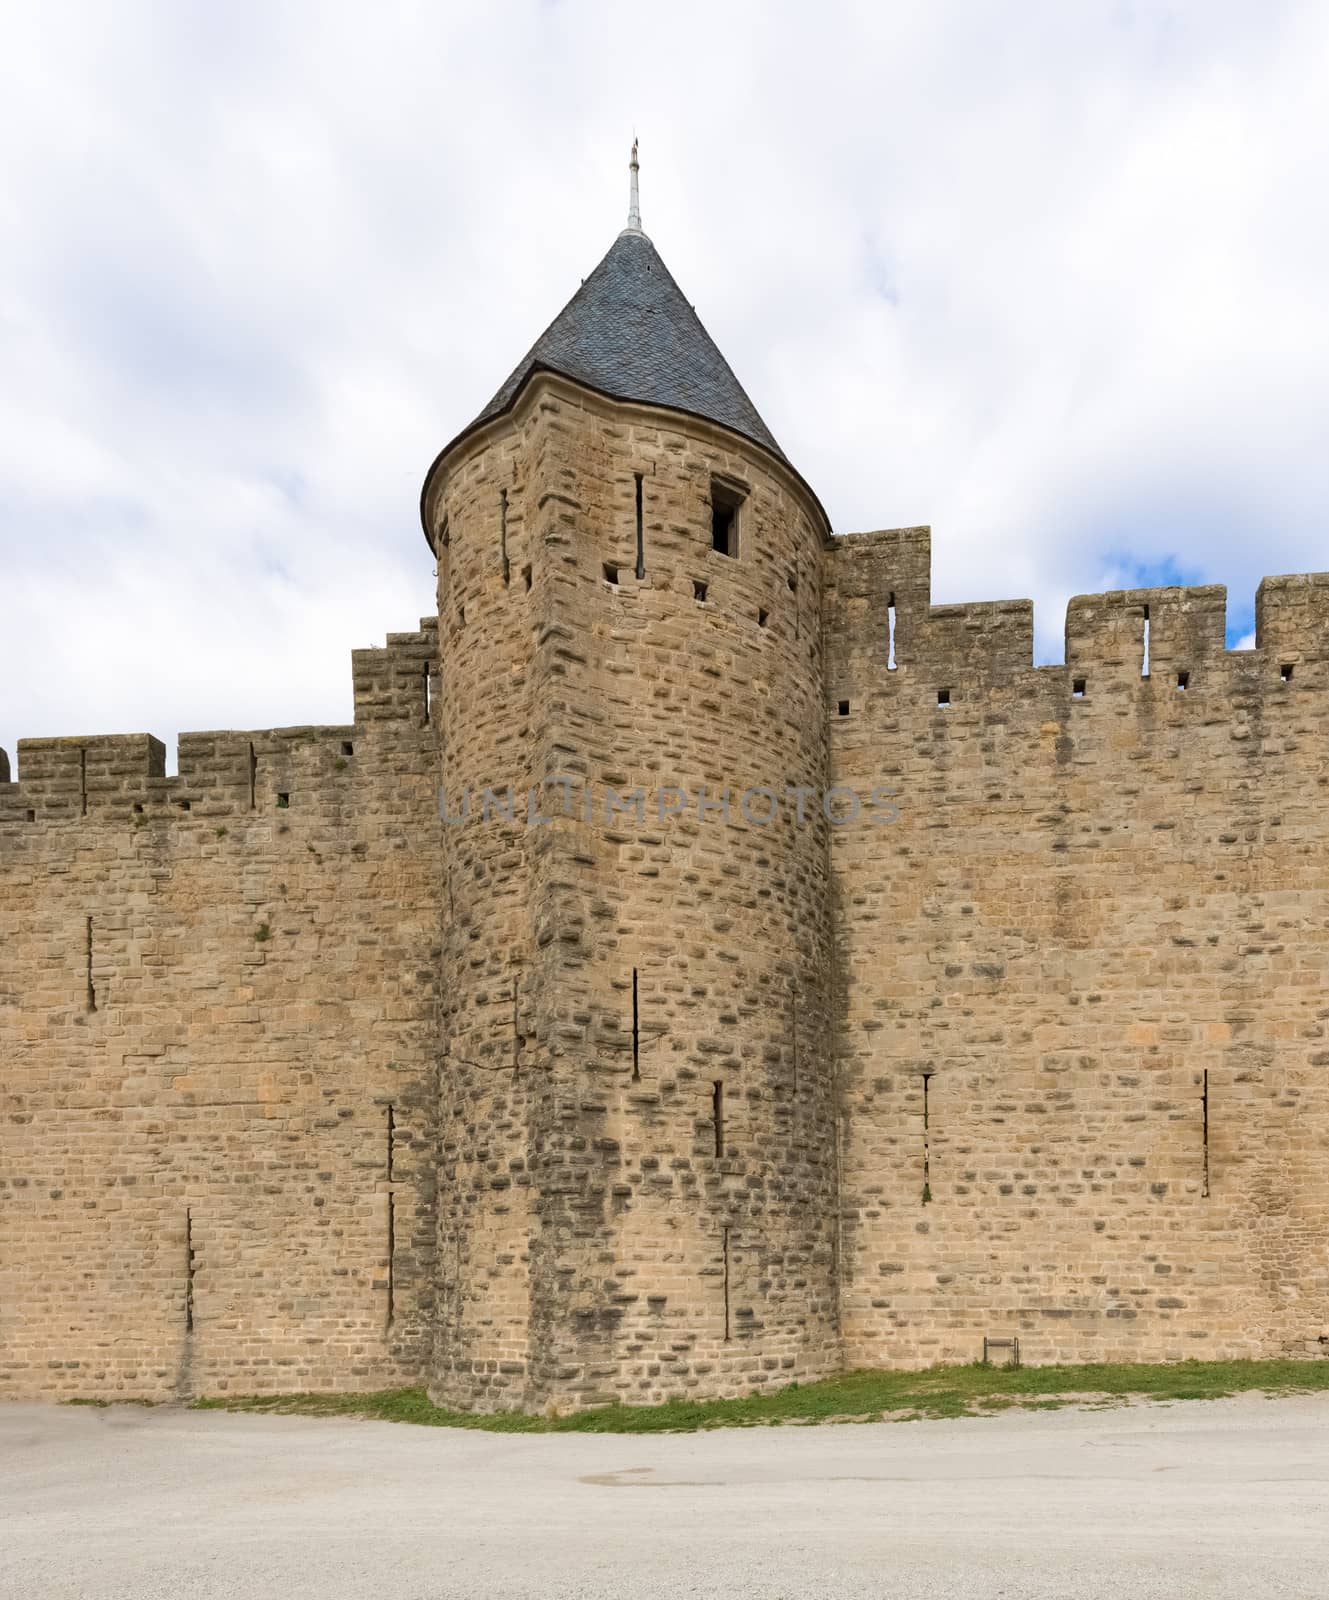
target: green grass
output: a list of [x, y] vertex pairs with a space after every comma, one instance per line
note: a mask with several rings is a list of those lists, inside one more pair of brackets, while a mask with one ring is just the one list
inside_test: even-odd
[[1329, 1359], [1026, 1367], [942, 1366], [918, 1372], [856, 1371], [823, 1381], [735, 1399], [706, 1401], [676, 1400], [653, 1406], [607, 1405], [557, 1417], [509, 1412], [484, 1416], [435, 1406], [421, 1387], [357, 1393], [202, 1398], [193, 1408], [329, 1416], [356, 1416], [380, 1420], [511, 1433], [559, 1432], [633, 1434], [688, 1431], [718, 1427], [850, 1421], [905, 1420], [991, 1414], [1010, 1407], [1045, 1410], [1073, 1403], [1112, 1404], [1134, 1397], [1163, 1401], [1216, 1398], [1246, 1391], [1286, 1394], [1329, 1390]]

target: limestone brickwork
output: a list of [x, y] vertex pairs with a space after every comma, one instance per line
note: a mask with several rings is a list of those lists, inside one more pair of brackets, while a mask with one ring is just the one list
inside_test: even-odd
[[[1221, 589], [1164, 589], [1082, 597], [1069, 605], [1065, 665], [1035, 667], [1027, 601], [932, 607], [927, 529], [832, 537], [815, 496], [782, 457], [717, 422], [607, 396], [539, 370], [508, 409], [462, 436], [429, 474], [422, 512], [438, 562], [437, 618], [353, 658], [354, 721], [346, 726], [182, 735], [176, 777], [148, 735], [24, 741], [0, 765], [0, 1394], [97, 1397], [427, 1385], [440, 1401], [488, 1409], [736, 1393], [854, 1366], [976, 1359], [984, 1337], [1018, 1334], [1026, 1361], [1323, 1353], [1329, 1329], [1329, 880], [1324, 707], [1329, 696], [1329, 575], [1265, 580], [1254, 651], [1225, 651]], [[713, 547], [716, 496], [737, 507], [730, 554]], [[894, 789], [887, 815], [847, 817], [843, 801]]]
[[[446, 666], [443, 777], [453, 814], [488, 789], [517, 792], [516, 818], [474, 816], [443, 829], [448, 903], [440, 1231], [441, 1303], [435, 1392], [452, 1401], [532, 1405], [745, 1389], [823, 1373], [836, 1367], [834, 1109], [831, 1080], [827, 826], [747, 821], [735, 798], [747, 786], [825, 785], [827, 750], [822, 704], [821, 512], [796, 475], [722, 429], [606, 402], [550, 378], [461, 449], [425, 505], [439, 553], [439, 609]], [[736, 556], [712, 550], [712, 479], [719, 477], [743, 494]], [[658, 795], [672, 788], [696, 797], [686, 813], [662, 816]], [[548, 819], [532, 825], [529, 797], [536, 787]], [[698, 813], [703, 789], [730, 810]], [[606, 816], [607, 793], [629, 799]]]
[[201, 1392], [380, 1386], [417, 1374], [432, 1331], [435, 1202], [436, 1004], [440, 939], [434, 729], [423, 722], [423, 672], [437, 670], [433, 619], [380, 650], [355, 652], [355, 725], [183, 735], [177, 776], [166, 777], [163, 745], [145, 735], [22, 742], [17, 781], [0, 791], [0, 1393], [166, 1398]]
[[1326, 849], [1329, 575], [1265, 580], [1257, 600], [1257, 648], [1227, 652], [1222, 588], [1168, 588], [1076, 597], [1067, 609], [1065, 665], [1033, 667], [1029, 603], [930, 606], [928, 530], [904, 529], [839, 539], [828, 557], [827, 639], [832, 765], [839, 782], [884, 775], [898, 789], [899, 823], [874, 835], [845, 827], [833, 837], [842, 995], [838, 1049], [844, 1126], [842, 1311], [846, 1362], [891, 1364], [976, 1359], [984, 1336], [1018, 1336], [1027, 1361], [1324, 1355], [1329, 1327], [1329, 854]]

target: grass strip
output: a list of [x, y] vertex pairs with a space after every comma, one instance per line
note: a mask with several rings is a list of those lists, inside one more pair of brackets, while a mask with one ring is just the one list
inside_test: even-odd
[[1156, 1364], [1096, 1364], [1011, 1368], [981, 1365], [941, 1366], [915, 1372], [860, 1370], [813, 1383], [728, 1399], [699, 1401], [678, 1399], [655, 1405], [610, 1404], [561, 1415], [464, 1412], [434, 1405], [423, 1388], [399, 1388], [373, 1392], [210, 1397], [194, 1401], [192, 1409], [350, 1417], [507, 1433], [594, 1433], [637, 1434], [698, 1431], [707, 1428], [848, 1421], [906, 1420], [992, 1414], [1012, 1406], [1044, 1410], [1070, 1404], [1114, 1404], [1129, 1399], [1173, 1401], [1219, 1398], [1253, 1390], [1275, 1395], [1329, 1391], [1329, 1360], [1271, 1360]]

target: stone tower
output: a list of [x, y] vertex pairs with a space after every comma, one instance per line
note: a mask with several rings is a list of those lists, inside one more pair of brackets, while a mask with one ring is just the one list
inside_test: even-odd
[[819, 502], [785, 457], [640, 226], [634, 148], [629, 226], [482, 412], [434, 461], [421, 494], [424, 531], [438, 557], [439, 685], [436, 715], [445, 798], [438, 1309], [431, 1391], [442, 1402], [489, 1409], [723, 1394], [820, 1375], [837, 1368], [837, 1127], [830, 1041], [832, 982], [827, 823], [818, 808], [827, 773], [820, 582], [828, 525]]

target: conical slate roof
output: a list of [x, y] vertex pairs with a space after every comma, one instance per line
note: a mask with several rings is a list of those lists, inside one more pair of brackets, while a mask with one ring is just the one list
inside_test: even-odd
[[533, 371], [555, 371], [615, 398], [668, 407], [720, 423], [784, 459], [782, 451], [647, 236], [632, 226], [621, 233], [597, 267], [466, 431], [509, 409]]

